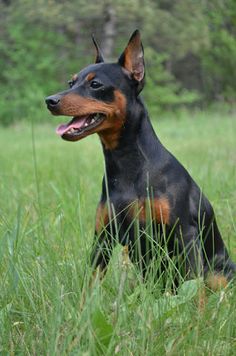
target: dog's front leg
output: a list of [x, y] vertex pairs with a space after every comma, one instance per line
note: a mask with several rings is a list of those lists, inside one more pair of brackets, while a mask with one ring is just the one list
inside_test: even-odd
[[111, 258], [113, 247], [114, 249], [114, 239], [112, 235], [109, 227], [106, 227], [98, 236], [96, 231], [95, 233], [94, 242], [91, 255], [91, 263], [93, 271], [95, 276], [99, 275], [99, 278], [102, 279], [106, 272], [110, 258]]
[[100, 279], [105, 275], [115, 242], [114, 236], [113, 225], [111, 215], [111, 209], [109, 209], [106, 201], [104, 202], [101, 201], [97, 208], [96, 217], [95, 232], [93, 246], [91, 256], [91, 264], [95, 275], [99, 275]]
[[90, 261], [92, 268], [92, 273], [90, 278], [89, 276], [89, 284], [85, 283], [82, 291], [82, 295], [81, 299], [80, 308], [82, 310], [88, 295], [92, 292], [93, 287], [97, 280], [102, 280], [107, 270], [107, 269], [114, 245], [114, 241], [112, 240], [112, 236], [110, 233], [109, 228], [105, 229], [98, 235], [96, 231], [95, 233], [93, 245]]

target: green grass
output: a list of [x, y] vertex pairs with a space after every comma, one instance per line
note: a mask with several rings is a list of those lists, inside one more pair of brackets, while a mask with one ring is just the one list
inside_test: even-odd
[[[86, 287], [91, 270], [88, 263], [94, 228], [94, 216], [100, 193], [103, 170], [103, 157], [98, 138], [94, 135], [78, 143], [70, 143], [60, 140], [54, 133], [54, 127], [49, 125], [35, 126], [32, 134], [31, 125], [27, 123], [0, 130], [0, 276], [0, 355], [122, 355], [236, 355], [236, 288], [230, 285], [226, 290], [210, 294], [204, 313], [198, 310], [196, 300], [198, 281], [185, 282], [177, 297], [161, 292], [161, 288], [150, 279], [144, 287], [138, 273], [132, 265], [123, 263], [119, 247], [117, 248], [109, 266], [108, 272], [102, 284], [96, 283], [92, 291]], [[235, 260], [236, 254], [236, 229], [235, 225], [236, 207], [236, 165], [235, 146], [236, 116], [208, 115], [204, 113], [192, 114], [191, 120], [184, 115], [178, 119], [159, 120], [155, 127], [161, 140], [187, 168], [213, 204], [221, 232]], [[85, 304], [81, 310], [82, 288], [86, 295]], [[58, 120], [50, 118], [56, 124]]]

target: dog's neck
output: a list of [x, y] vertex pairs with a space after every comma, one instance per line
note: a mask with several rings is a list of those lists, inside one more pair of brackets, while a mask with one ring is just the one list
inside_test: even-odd
[[155, 160], [163, 146], [161, 144], [155, 133], [145, 108], [141, 100], [138, 100], [135, 106], [135, 111], [128, 113], [125, 123], [120, 136], [119, 144], [114, 150], [108, 150], [103, 147], [107, 176], [110, 177], [118, 176], [122, 172], [126, 172], [126, 176], [132, 180], [135, 178], [136, 173], [146, 165], [151, 164], [152, 160]]

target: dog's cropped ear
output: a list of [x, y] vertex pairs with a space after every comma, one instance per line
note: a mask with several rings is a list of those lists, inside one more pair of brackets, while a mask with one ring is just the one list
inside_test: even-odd
[[92, 40], [94, 44], [96, 51], [95, 63], [100, 63], [104, 62], [104, 58], [103, 57], [100, 49], [98, 45], [94, 36], [93, 34], [92, 36]]
[[118, 62], [123, 67], [131, 73], [133, 79], [134, 79], [140, 84], [141, 90], [143, 85], [145, 73], [144, 54], [140, 33], [137, 29], [132, 35], [124, 51], [121, 55]]

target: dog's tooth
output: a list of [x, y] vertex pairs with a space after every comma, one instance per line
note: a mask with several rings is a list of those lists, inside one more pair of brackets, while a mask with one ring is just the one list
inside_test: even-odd
[[88, 125], [87, 121], [84, 126], [87, 127], [85, 126], [89, 126]]
[[94, 120], [96, 119], [92, 118], [91, 123], [92, 124], [96, 121]]

